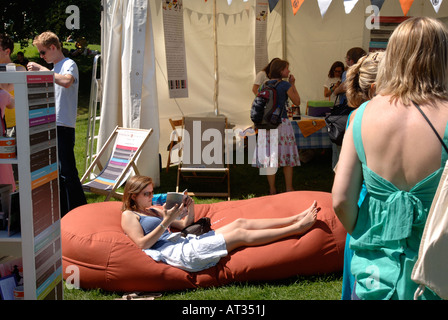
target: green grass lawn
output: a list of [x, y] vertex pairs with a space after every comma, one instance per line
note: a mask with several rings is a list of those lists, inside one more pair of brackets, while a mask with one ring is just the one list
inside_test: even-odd
[[[307, 277], [299, 276], [272, 282], [238, 283], [216, 288], [202, 288], [194, 290], [185, 290], [177, 292], [163, 292], [161, 297], [156, 300], [314, 300], [339, 300], [341, 295], [342, 281], [342, 274], [319, 275]], [[294, 186], [296, 190], [313, 190], [330, 192], [333, 181], [333, 173], [331, 167], [331, 150], [317, 150], [313, 159], [299, 167], [294, 167]], [[75, 150], [77, 166], [81, 177], [85, 170], [86, 142], [86, 135], [88, 123], [88, 111], [90, 88], [91, 69], [93, 57], [85, 57], [75, 60], [80, 70], [80, 87]], [[258, 170], [248, 165], [232, 165], [231, 170], [231, 200], [245, 199], [267, 195], [268, 191], [268, 185], [265, 177], [258, 174]], [[122, 297], [123, 292], [105, 292], [101, 290], [66, 289], [64, 293], [65, 300], [111, 300]], [[171, 167], [168, 173], [163, 169], [160, 174], [161, 184], [154, 192], [161, 193], [174, 190], [176, 183], [176, 167]], [[38, 59], [37, 52], [32, 45], [24, 49], [17, 48], [14, 52], [25, 51], [25, 56], [32, 61]], [[103, 201], [104, 197], [86, 192], [88, 203]], [[277, 175], [277, 188], [280, 193], [284, 184], [283, 175], [280, 169]], [[195, 203], [208, 203], [222, 201], [222, 199], [195, 198]], [[98, 50], [99, 46], [89, 46], [92, 50]], [[71, 48], [72, 44], [68, 44], [67, 49]], [[162, 145], [169, 142], [161, 141]]]

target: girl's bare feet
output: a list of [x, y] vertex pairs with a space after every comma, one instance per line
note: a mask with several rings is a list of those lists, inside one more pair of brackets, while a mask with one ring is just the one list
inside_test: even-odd
[[[299, 222], [301, 220], [311, 211], [317, 207], [317, 201], [314, 201], [312, 205], [307, 209], [300, 213], [296, 215], [293, 223]], [[320, 208], [319, 209], [320, 211]]]
[[317, 206], [317, 202], [315, 201], [312, 206], [303, 212], [298, 215], [295, 224], [297, 228], [298, 234], [303, 233], [310, 229], [313, 226], [317, 219], [317, 214], [320, 210], [321, 208]]

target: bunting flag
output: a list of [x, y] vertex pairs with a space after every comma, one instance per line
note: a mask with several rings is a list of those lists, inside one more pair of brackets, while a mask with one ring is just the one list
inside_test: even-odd
[[320, 9], [321, 15], [323, 18], [327, 11], [332, 1], [333, 0], [318, 0], [318, 4]]
[[406, 16], [413, 3], [414, 0], [400, 0], [401, 7], [404, 15]]
[[385, 0], [371, 0], [371, 4], [378, 7], [380, 10], [382, 6], [383, 5]]
[[350, 13], [358, 1], [359, 0], [344, 0], [345, 13], [348, 14]]
[[269, 4], [269, 9], [271, 13], [275, 8], [279, 0], [268, 0]]
[[292, 10], [293, 8], [293, 13], [295, 16], [297, 12], [302, 4], [303, 4], [304, 0], [291, 0]]
[[442, 0], [430, 0], [430, 1], [433, 6], [436, 13], [438, 13], [441, 5], [442, 4]]

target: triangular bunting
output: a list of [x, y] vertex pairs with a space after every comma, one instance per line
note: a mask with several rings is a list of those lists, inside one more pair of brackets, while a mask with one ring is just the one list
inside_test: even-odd
[[350, 13], [358, 1], [359, 0], [344, 0], [345, 13], [348, 14]]
[[230, 15], [226, 14], [223, 14], [224, 19], [225, 23], [225, 25], [227, 25]]
[[304, 0], [291, 0], [292, 10], [293, 8], [293, 13], [295, 16], [297, 12], [302, 4], [303, 4]]
[[404, 15], [406, 16], [414, 1], [415, 0], [400, 0], [401, 7]]
[[371, 0], [371, 4], [378, 7], [380, 10], [385, 0]]
[[269, 9], [271, 13], [275, 8], [275, 7], [277, 4], [279, 0], [268, 0], [269, 4]]
[[433, 6], [436, 13], [438, 13], [443, 0], [430, 0], [430, 1]]
[[318, 0], [318, 4], [320, 9], [321, 15], [323, 18], [327, 11], [332, 1], [333, 0]]

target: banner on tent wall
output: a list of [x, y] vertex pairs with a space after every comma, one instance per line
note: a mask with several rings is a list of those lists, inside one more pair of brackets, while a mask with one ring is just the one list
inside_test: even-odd
[[267, 22], [268, 16], [269, 2], [264, 0], [256, 0], [255, 20], [256, 18], [255, 25], [255, 66], [256, 72], [261, 71], [268, 63], [267, 33]]
[[186, 64], [186, 55], [184, 34], [183, 11], [183, 0], [167, 0], [162, 2], [163, 4], [163, 21], [165, 44], [168, 83], [169, 97], [172, 98], [188, 98], [188, 86]]

